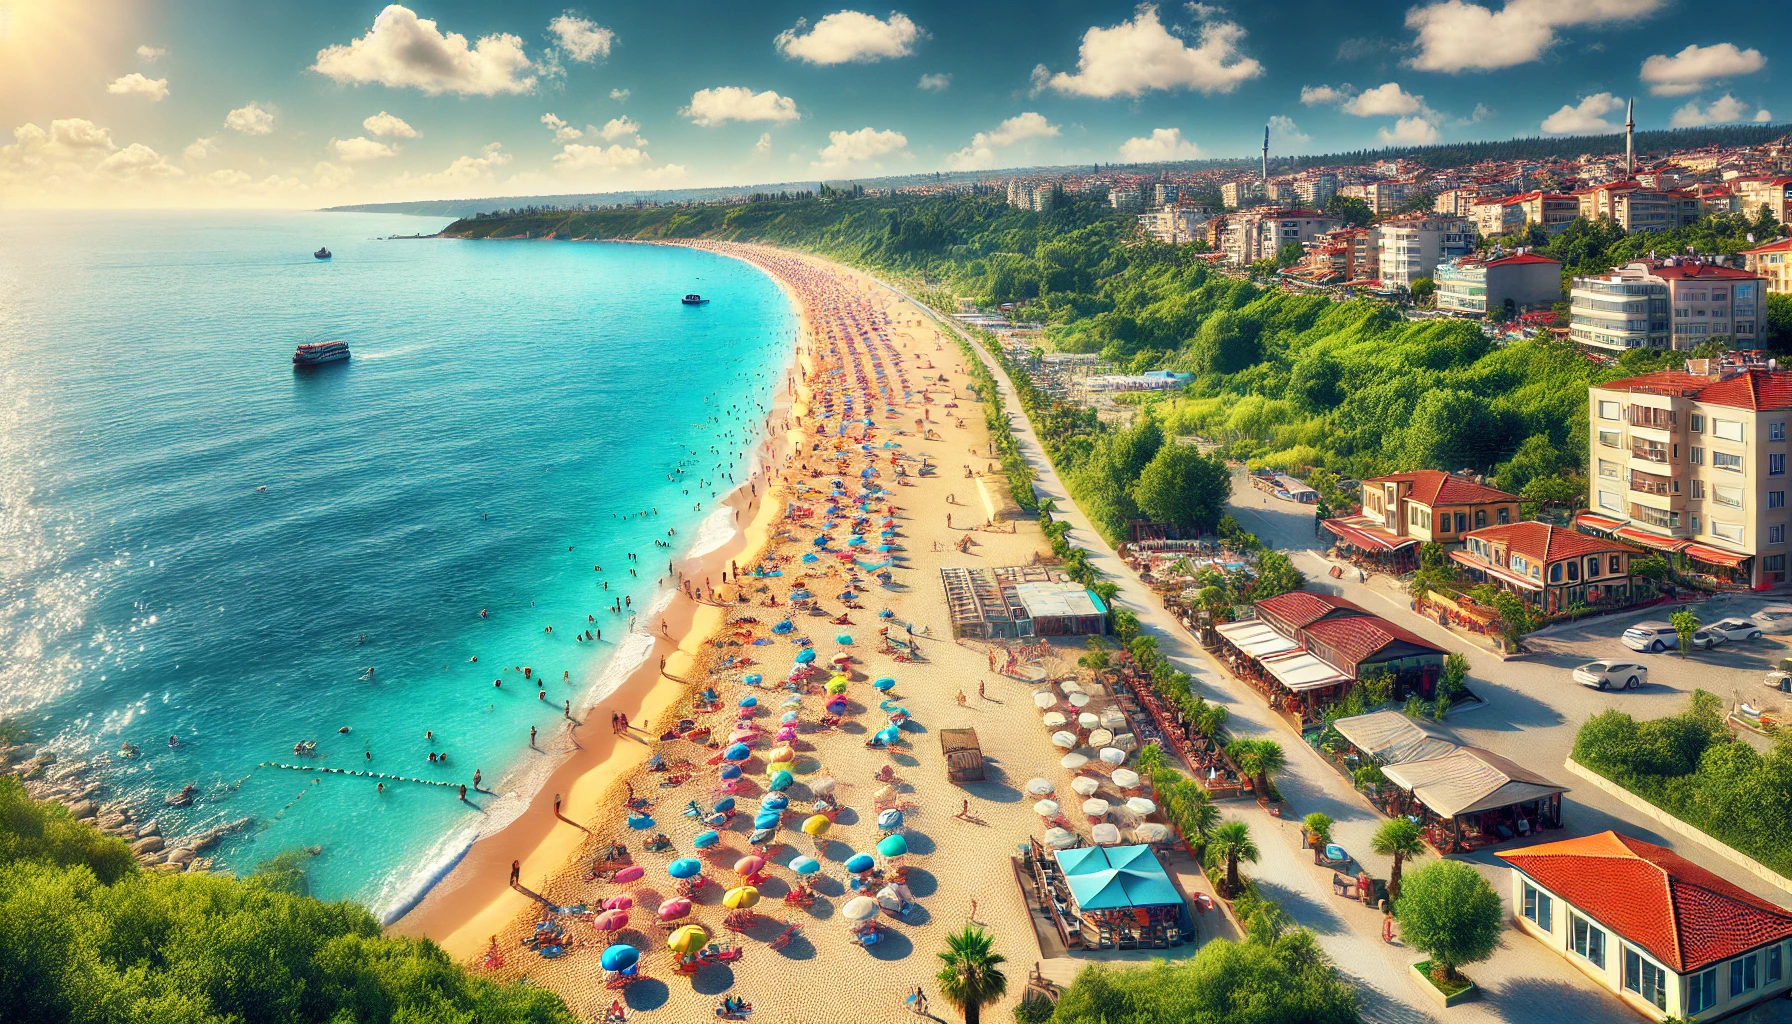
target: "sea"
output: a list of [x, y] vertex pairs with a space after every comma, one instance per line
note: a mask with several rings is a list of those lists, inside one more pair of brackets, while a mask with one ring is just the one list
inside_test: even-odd
[[[446, 219], [350, 213], [0, 212], [0, 721], [21, 729], [175, 838], [241, 823], [206, 853], [239, 874], [290, 850], [310, 850], [309, 885], [319, 898], [359, 900], [389, 921], [411, 906], [473, 842], [517, 815], [565, 748], [564, 708], [598, 704], [645, 656], [669, 591], [669, 561], [724, 542], [734, 523], [716, 504], [746, 474], [793, 351], [797, 319], [784, 292], [757, 268], [707, 252], [656, 245], [393, 238], [437, 232]], [[298, 343], [344, 339], [351, 360], [296, 372], [290, 358]], [[478, 768], [490, 793], [457, 794]], [[195, 786], [191, 807], [167, 806], [166, 797]], [[318, 769], [380, 772], [381, 780]]]

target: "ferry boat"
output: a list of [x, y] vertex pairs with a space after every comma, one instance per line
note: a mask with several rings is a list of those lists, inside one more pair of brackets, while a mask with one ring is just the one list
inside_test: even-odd
[[300, 344], [294, 354], [292, 360], [295, 368], [308, 367], [350, 358], [350, 352], [346, 342], [337, 340], [324, 342]]
[[691, 293], [683, 296], [682, 303], [686, 305], [701, 305], [706, 304], [710, 301], [696, 293]]
[[332, 254], [327, 247], [321, 247], [314, 254], [314, 258], [321, 260], [327, 260], [331, 258]]

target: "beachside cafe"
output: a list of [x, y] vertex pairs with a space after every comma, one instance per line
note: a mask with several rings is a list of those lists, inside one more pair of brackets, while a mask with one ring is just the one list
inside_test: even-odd
[[1490, 751], [1471, 747], [1460, 747], [1442, 756], [1384, 766], [1381, 772], [1400, 792], [1391, 801], [1392, 812], [1417, 818], [1427, 842], [1441, 853], [1469, 852], [1542, 830], [1562, 828], [1562, 795], [1567, 789]]
[[1062, 897], [1054, 900], [1054, 910], [1061, 913], [1069, 931], [1082, 933], [1084, 949], [1164, 948], [1182, 943], [1193, 930], [1183, 899], [1149, 845], [1125, 846], [1092, 846], [1051, 852], [1056, 870], [1047, 869], [1047, 884]]
[[1358, 514], [1321, 520], [1321, 526], [1333, 536], [1339, 554], [1355, 564], [1395, 575], [1414, 571], [1418, 566], [1419, 538], [1396, 535], [1377, 521]]
[[954, 637], [994, 640], [1044, 636], [1103, 635], [1107, 629], [1107, 608], [1099, 596], [1073, 581], [1064, 572], [1041, 566], [990, 567], [942, 567], [941, 579], [951, 617]]

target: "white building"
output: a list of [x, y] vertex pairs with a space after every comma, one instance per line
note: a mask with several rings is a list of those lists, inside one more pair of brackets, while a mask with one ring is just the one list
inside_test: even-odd
[[1140, 214], [1138, 220], [1140, 230], [1167, 244], [1181, 244], [1191, 242], [1206, 235], [1200, 228], [1211, 218], [1207, 210], [1196, 207], [1168, 206]]
[[1380, 278], [1387, 286], [1409, 288], [1414, 280], [1432, 275], [1439, 263], [1466, 255], [1473, 251], [1474, 235], [1472, 224], [1462, 218], [1432, 214], [1413, 214], [1378, 224]]
[[1108, 193], [1109, 206], [1114, 209], [1120, 211], [1136, 211], [1143, 208], [1143, 195], [1138, 189], [1114, 189]]
[[1228, 262], [1242, 266], [1260, 259], [1275, 259], [1283, 246], [1291, 243], [1303, 245], [1336, 228], [1338, 221], [1315, 211], [1262, 208], [1233, 215], [1228, 218], [1220, 246], [1227, 255]]

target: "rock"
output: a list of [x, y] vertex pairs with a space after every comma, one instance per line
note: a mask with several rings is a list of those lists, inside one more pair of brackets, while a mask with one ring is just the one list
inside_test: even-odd
[[103, 831], [117, 831], [128, 827], [128, 820], [121, 814], [115, 811], [102, 809], [101, 813], [97, 816], [95, 825]]
[[161, 836], [152, 835], [140, 839], [130, 845], [131, 850], [138, 855], [159, 851], [165, 848], [165, 842]]
[[196, 852], [183, 846], [167, 850], [166, 857], [166, 862], [172, 864], [186, 865], [196, 858]]
[[137, 831], [140, 836], [156, 836], [161, 834], [158, 821], [153, 820], [140, 826]]
[[190, 805], [198, 791], [196, 786], [188, 785], [178, 793], [165, 796], [165, 804], [169, 806], [182, 807]]
[[95, 801], [88, 799], [83, 799], [68, 807], [71, 814], [76, 820], [84, 820], [93, 818], [97, 815], [98, 806]]
[[165, 854], [159, 852], [149, 853], [139, 855], [137, 859], [140, 864], [147, 867], [152, 867], [163, 862], [165, 858]]
[[196, 856], [188, 865], [187, 870], [190, 872], [209, 872], [213, 869], [214, 862], [213, 858], [200, 856]]

